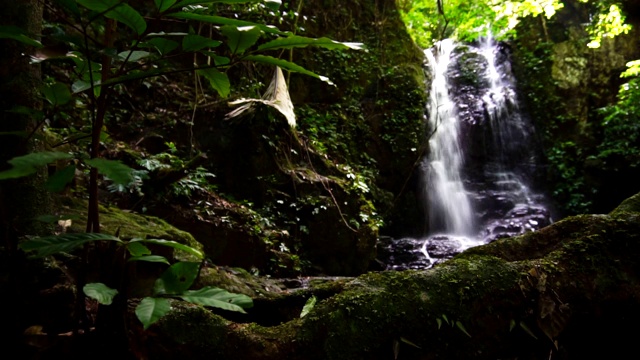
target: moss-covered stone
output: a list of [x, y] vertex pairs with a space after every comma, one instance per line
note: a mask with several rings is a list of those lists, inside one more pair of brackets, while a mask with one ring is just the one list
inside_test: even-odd
[[[539, 231], [472, 249], [427, 271], [386, 272], [365, 274], [347, 283], [341, 292], [318, 303], [306, 317], [271, 327], [227, 323], [218, 318], [207, 320], [196, 310], [194, 319], [168, 314], [167, 323], [182, 321], [188, 324], [203, 320], [211, 322], [201, 328], [224, 341], [219, 347], [193, 340], [194, 346], [208, 355], [224, 359], [386, 359], [398, 356], [409, 359], [464, 358], [485, 359], [510, 358], [547, 359], [550, 355], [569, 359], [593, 356], [621, 356], [633, 346], [632, 335], [623, 324], [640, 320], [640, 267], [637, 260], [640, 255], [640, 224], [637, 220], [637, 195], [623, 206], [631, 216], [588, 215], [569, 218]], [[147, 347], [153, 347], [160, 338], [188, 348], [192, 340], [181, 334], [172, 335], [175, 329], [162, 326], [154, 329], [142, 340]], [[208, 338], [200, 332], [194, 339]], [[184, 324], [176, 324], [176, 329], [185, 329]], [[200, 351], [195, 358], [205, 358]], [[171, 358], [166, 353], [158, 358]]]
[[[118, 234], [120, 238], [126, 239], [137, 238], [153, 238], [158, 239], [171, 240], [202, 250], [202, 245], [196, 241], [192, 235], [187, 232], [178, 229], [158, 217], [148, 216], [126, 211], [115, 207], [101, 206], [99, 210], [100, 218], [101, 232], [113, 235]], [[87, 214], [87, 201], [79, 198], [62, 197], [58, 199], [58, 203], [57, 210], [61, 216], [70, 218], [72, 222], [70, 227], [66, 231], [79, 233], [85, 231]]]

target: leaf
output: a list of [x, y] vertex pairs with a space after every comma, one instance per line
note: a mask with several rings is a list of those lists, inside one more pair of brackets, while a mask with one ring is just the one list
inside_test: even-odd
[[438, 330], [440, 329], [442, 324], [442, 320], [440, 318], [436, 318], [436, 321], [438, 326]]
[[400, 339], [402, 342], [419, 349], [421, 349], [422, 348], [411, 341], [403, 337], [400, 337]]
[[332, 50], [342, 50], [346, 49], [365, 50], [364, 44], [360, 43], [346, 42], [339, 42], [325, 37], [321, 38], [312, 38], [294, 35], [289, 35], [291, 36], [278, 38], [268, 42], [259, 46], [258, 50], [290, 49], [312, 46], [320, 47]]
[[155, 0], [155, 3], [158, 10], [161, 13], [165, 11], [175, 4], [177, 0]]
[[151, 297], [146, 297], [136, 306], [135, 313], [137, 317], [143, 325], [143, 328], [146, 330], [163, 316], [171, 310], [171, 306], [168, 299]]
[[125, 51], [118, 53], [118, 59], [122, 61], [132, 62], [136, 62], [151, 55], [150, 53], [146, 51], [134, 50], [128, 50], [130, 51]]
[[178, 295], [182, 294], [191, 287], [198, 275], [200, 267], [200, 263], [196, 262], [188, 262], [182, 261], [174, 264], [164, 271], [160, 277], [156, 280], [156, 284], [154, 286], [154, 294], [156, 295], [165, 294]]
[[34, 46], [38, 48], [42, 48], [44, 46], [40, 42], [29, 37], [25, 33], [25, 31], [18, 27], [12, 26], [0, 26], [0, 38], [6, 38], [15, 40], [23, 43], [29, 45]]
[[245, 26], [241, 27], [233, 26], [223, 26], [220, 30], [224, 36], [228, 38], [227, 44], [233, 54], [242, 54], [247, 49], [256, 43], [263, 32], [256, 26]]
[[198, 290], [188, 291], [184, 294], [180, 296], [183, 300], [205, 306], [220, 308], [226, 310], [245, 313], [244, 308], [251, 308], [253, 305], [253, 301], [249, 296], [242, 294], [237, 294], [228, 292], [222, 289], [210, 287], [206, 287]]
[[317, 299], [315, 295], [313, 295], [307, 300], [300, 314], [300, 318], [302, 318], [304, 317], [314, 308], [317, 301]]
[[35, 257], [45, 257], [56, 253], [65, 252], [69, 252], [77, 248], [86, 243], [96, 241], [110, 241], [123, 242], [118, 238], [112, 235], [97, 233], [69, 233], [55, 236], [39, 237], [33, 238], [23, 242], [18, 245], [23, 251], [35, 251]]
[[63, 7], [69, 12], [77, 17], [81, 15], [80, 11], [76, 4], [75, 0], [53, 0], [59, 5]]
[[277, 33], [281, 34], [282, 32], [274, 26], [263, 25], [247, 21], [240, 20], [223, 17], [219, 16], [198, 14], [185, 12], [177, 12], [179, 13], [168, 14], [167, 16], [178, 18], [180, 19], [197, 21], [219, 25], [228, 25], [240, 27], [245, 26], [255, 26], [259, 27], [263, 31], [269, 33]]
[[8, 161], [9, 164], [13, 165], [13, 168], [2, 172], [0, 172], [0, 180], [23, 177], [36, 173], [40, 168], [50, 163], [60, 160], [70, 159], [72, 156], [69, 154], [61, 152], [35, 152], [37, 153], [32, 153], [22, 156], [16, 157]]
[[176, 49], [179, 45], [179, 43], [175, 41], [159, 37], [153, 38], [140, 45], [141, 47], [143, 46], [154, 47], [161, 55], [165, 55]]
[[515, 326], [516, 324], [516, 323], [514, 319], [512, 319], [510, 320], [510, 324], [509, 331], [511, 332]]
[[150, 249], [140, 242], [136, 241], [137, 242], [129, 242], [126, 246], [131, 256], [136, 257], [140, 257], [145, 255], [149, 255], [152, 253]]
[[471, 338], [471, 336], [467, 331], [464, 326], [460, 321], [456, 321], [455, 323], [456, 327], [469, 337]]
[[524, 322], [520, 322], [519, 325], [525, 332], [535, 339], [538, 340], [538, 339], [535, 335], [530, 329]]
[[75, 165], [70, 165], [57, 171], [49, 177], [45, 186], [46, 189], [51, 192], [60, 192], [64, 190], [67, 184], [69, 184], [74, 178], [76, 169]]
[[56, 106], [64, 105], [70, 101], [72, 96], [70, 91], [66, 84], [61, 83], [57, 82], [51, 85], [44, 86], [41, 90], [47, 101], [53, 105]]
[[230, 83], [229, 79], [227, 75], [214, 68], [208, 68], [206, 69], [201, 69], [197, 70], [197, 73], [205, 77], [209, 82], [212, 88], [216, 90], [221, 97], [226, 98], [230, 93]]
[[106, 176], [116, 184], [121, 185], [127, 185], [134, 180], [133, 175], [133, 169], [125, 165], [119, 161], [111, 160], [100, 158], [90, 159], [84, 160], [85, 163], [95, 168], [102, 174]]
[[102, 283], [88, 283], [83, 287], [83, 291], [86, 296], [93, 299], [97, 300], [100, 304], [105, 305], [109, 305], [112, 303], [113, 299], [119, 292], [115, 289], [110, 288]]
[[132, 7], [120, 0], [75, 0], [81, 5], [89, 9], [100, 13], [104, 13], [105, 17], [116, 20], [124, 24], [134, 30], [140, 36], [146, 29], [147, 25], [143, 17]]
[[182, 45], [183, 50], [188, 52], [193, 51], [198, 51], [205, 48], [213, 48], [218, 47], [222, 42], [215, 40], [202, 36], [194, 34], [189, 34], [183, 38]]
[[321, 76], [310, 71], [292, 62], [284, 60], [269, 56], [261, 55], [250, 55], [243, 58], [245, 60], [251, 61], [278, 66], [284, 69], [291, 71], [300, 73], [311, 76], [327, 83], [330, 85], [335, 85], [327, 77]]
[[140, 239], [136, 241], [139, 241], [165, 246], [184, 251], [190, 254], [195, 256], [199, 259], [204, 259], [204, 253], [196, 248], [173, 241], [169, 240], [157, 239]]
[[170, 263], [165, 257], [157, 255], [147, 255], [143, 256], [137, 256], [131, 257], [128, 261], [132, 262], [135, 261], [140, 261], [158, 263], [164, 263], [168, 265], [170, 265]]

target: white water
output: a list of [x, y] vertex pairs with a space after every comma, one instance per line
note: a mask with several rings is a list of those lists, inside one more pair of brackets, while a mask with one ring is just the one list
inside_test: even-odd
[[428, 107], [429, 111], [429, 130], [434, 133], [429, 140], [429, 156], [422, 162], [423, 172], [427, 174], [423, 179], [424, 183], [422, 187], [426, 203], [430, 230], [459, 235], [469, 235], [473, 233], [473, 213], [470, 202], [462, 182], [460, 174], [463, 163], [462, 150], [459, 143], [459, 126], [456, 116], [455, 105], [449, 95], [449, 87], [447, 79], [447, 72], [450, 62], [451, 53], [456, 45], [452, 40], [448, 39], [440, 42], [434, 49], [425, 50], [425, 54], [433, 76]]

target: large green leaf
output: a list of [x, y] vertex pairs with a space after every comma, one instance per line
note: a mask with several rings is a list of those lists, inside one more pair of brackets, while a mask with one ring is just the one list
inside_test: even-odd
[[139, 303], [135, 310], [136, 315], [143, 325], [143, 327], [145, 330], [154, 323], [171, 310], [171, 306], [168, 299], [151, 297], [146, 297]]
[[118, 21], [133, 29], [139, 36], [146, 30], [147, 24], [143, 17], [133, 8], [121, 0], [75, 0], [81, 5], [89, 9], [100, 13], [104, 13], [104, 16]]
[[330, 85], [334, 85], [329, 78], [319, 75], [304, 68], [292, 62], [276, 58], [270, 56], [260, 55], [248, 55], [242, 59], [271, 65], [279, 66], [283, 69], [311, 76], [327, 83]]
[[201, 69], [197, 70], [197, 73], [205, 77], [209, 82], [213, 89], [215, 89], [221, 97], [226, 98], [230, 93], [230, 82], [228, 76], [214, 68], [210, 68], [206, 69]]
[[154, 295], [161, 295], [166, 294], [173, 295], [178, 295], [182, 294], [189, 289], [197, 277], [200, 269], [200, 263], [196, 262], [186, 262], [182, 261], [174, 264], [164, 271], [160, 277], [156, 281], [154, 288]]
[[165, 246], [184, 251], [190, 254], [195, 256], [199, 259], [204, 259], [204, 253], [197, 249], [190, 246], [179, 243], [174, 241], [161, 239], [132, 239], [131, 242], [136, 241], [140, 241], [153, 244]]
[[122, 61], [132, 62], [136, 62], [151, 55], [150, 53], [146, 51], [136, 50], [129, 50], [118, 53], [117, 58]]
[[72, 96], [70, 91], [67, 85], [59, 82], [44, 86], [41, 90], [47, 101], [53, 105], [56, 106], [64, 105], [70, 101]]
[[102, 283], [88, 283], [83, 287], [83, 291], [86, 296], [93, 299], [97, 300], [101, 304], [105, 305], [109, 305], [112, 303], [113, 299], [119, 292], [115, 289], [110, 288]]
[[81, 15], [80, 11], [75, 1], [76, 0], [54, 0], [54, 2], [63, 7], [70, 13], [78, 17]]
[[223, 17], [219, 16], [198, 14], [185, 12], [176, 12], [178, 13], [168, 14], [169, 16], [181, 19], [197, 21], [219, 25], [227, 25], [240, 27], [245, 26], [255, 26], [259, 27], [263, 31], [269, 33], [283, 33], [274, 26], [268, 25], [264, 25], [251, 22]]
[[112, 235], [97, 233], [71, 233], [54, 236], [40, 237], [32, 238], [19, 244], [20, 248], [25, 251], [35, 251], [35, 257], [43, 257], [62, 252], [69, 252], [88, 242], [99, 241], [110, 241], [123, 242], [118, 238]]
[[59, 192], [63, 191], [66, 187], [74, 178], [76, 169], [75, 165], [70, 165], [57, 171], [49, 177], [45, 186], [46, 189], [51, 192]]
[[244, 309], [253, 307], [253, 301], [249, 296], [242, 294], [237, 294], [228, 292], [222, 289], [210, 287], [206, 287], [198, 290], [187, 291], [179, 297], [183, 299], [183, 300], [201, 305], [219, 308], [227, 310], [245, 313]]
[[170, 265], [170, 263], [165, 257], [157, 255], [146, 255], [142, 256], [137, 256], [131, 257], [128, 261], [132, 262], [135, 261], [151, 262], [156, 263], [164, 263], [168, 265]]
[[325, 37], [321, 38], [312, 38], [294, 35], [289, 35], [291, 36], [278, 38], [268, 42], [259, 46], [257, 50], [264, 50], [285, 49], [298, 48], [312, 46], [320, 47], [332, 50], [343, 50], [348, 49], [363, 50], [365, 49], [364, 44], [360, 43], [346, 42], [339, 42]]
[[127, 185], [133, 181], [133, 170], [119, 161], [111, 160], [100, 158], [96, 158], [92, 159], [84, 160], [84, 162], [91, 166], [95, 168], [102, 174], [106, 176], [110, 179], [116, 184], [121, 185]]
[[156, 49], [161, 55], [165, 55], [176, 49], [179, 45], [179, 43], [175, 41], [159, 37], [155, 37], [138, 45], [141, 47], [152, 47]]
[[72, 157], [70, 154], [59, 152], [38, 152], [36, 153], [32, 153], [22, 156], [16, 157], [8, 161], [9, 164], [13, 165], [13, 168], [2, 172], [0, 172], [0, 180], [5, 179], [24, 177], [35, 173], [42, 167], [50, 163], [60, 160], [70, 159]]
[[213, 48], [218, 46], [222, 43], [220, 41], [214, 40], [207, 37], [202, 36], [194, 34], [189, 34], [183, 38], [182, 45], [183, 50], [188, 52], [193, 51], [198, 51], [205, 48]]
[[12, 26], [0, 26], [0, 38], [7, 38], [15, 40], [23, 43], [29, 45], [34, 46], [40, 48], [44, 46], [38, 41], [31, 38], [25, 34], [24, 30], [18, 27]]
[[155, 3], [157, 8], [159, 12], [163, 12], [170, 8], [175, 4], [177, 0], [155, 0]]
[[228, 38], [227, 44], [233, 54], [242, 54], [247, 49], [256, 43], [263, 32], [257, 26], [246, 26], [240, 27], [227, 25], [222, 27], [220, 29], [224, 36]]
[[136, 242], [131, 242], [127, 243], [127, 250], [129, 251], [130, 255], [134, 257], [138, 257], [146, 255], [150, 255], [152, 253], [150, 249], [143, 244], [143, 243], [139, 241], [134, 241]]

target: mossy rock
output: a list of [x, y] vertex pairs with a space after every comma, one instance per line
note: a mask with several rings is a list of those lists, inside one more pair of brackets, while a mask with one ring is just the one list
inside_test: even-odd
[[[506, 358], [548, 359], [550, 353], [556, 358], [573, 359], [592, 357], [624, 357], [626, 352], [633, 350], [635, 332], [627, 330], [627, 324], [640, 321], [640, 224], [637, 220], [637, 194], [621, 206], [630, 216], [619, 216], [622, 210], [610, 215], [585, 215], [568, 218], [537, 232], [471, 249], [427, 271], [384, 272], [365, 274], [346, 283], [340, 292], [321, 301], [302, 319], [294, 319], [275, 326], [240, 323], [211, 314], [201, 307], [181, 306], [180, 311], [170, 313], [142, 337], [134, 339], [137, 348], [156, 349], [163, 345], [162, 352], [150, 350], [149, 359], [169, 359], [178, 355], [191, 359], [217, 358], [222, 359], [386, 359], [394, 358], [415, 359], [487, 359]], [[193, 336], [185, 335], [183, 331], [193, 331]]]
[[[197, 249], [202, 250], [202, 245], [196, 241], [190, 233], [178, 229], [159, 218], [130, 212], [114, 207], [99, 206], [101, 232], [113, 235], [118, 234], [119, 237], [124, 239], [139, 238], [152, 238], [157, 239], [172, 240]], [[86, 224], [88, 203], [87, 200], [68, 197], [58, 199], [58, 210], [61, 216], [71, 218], [73, 224], [65, 231], [76, 233], [85, 232]]]

